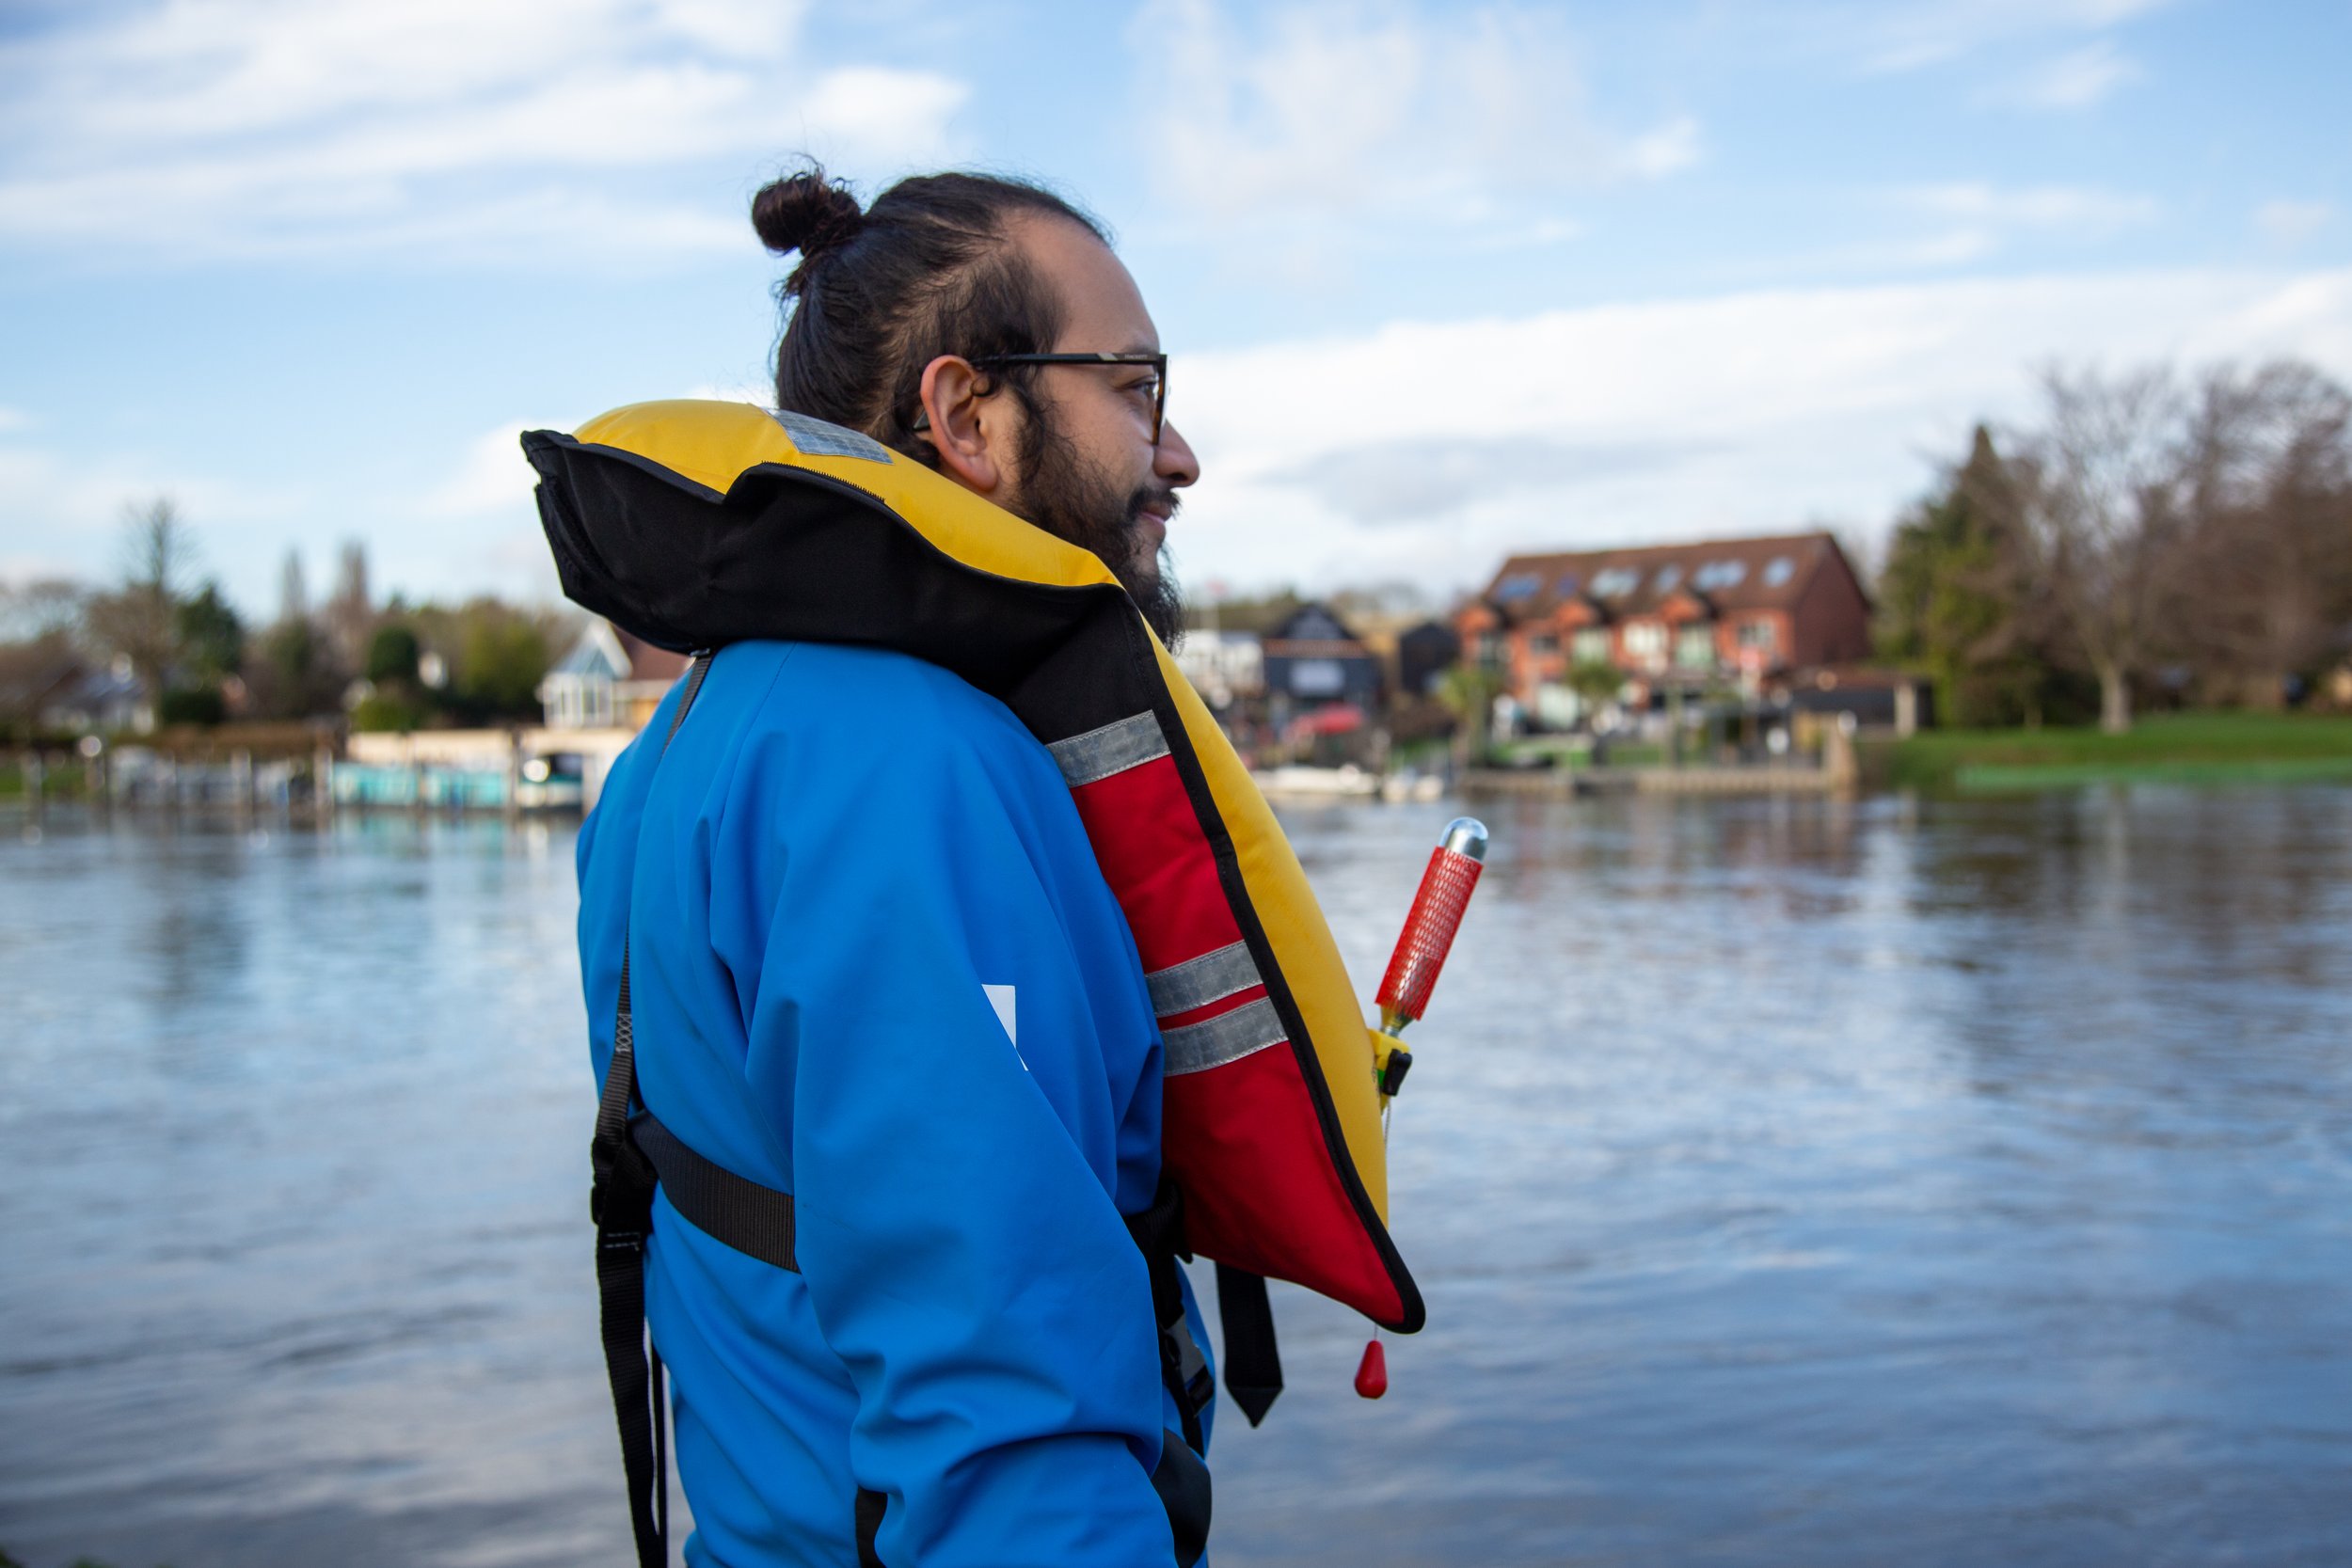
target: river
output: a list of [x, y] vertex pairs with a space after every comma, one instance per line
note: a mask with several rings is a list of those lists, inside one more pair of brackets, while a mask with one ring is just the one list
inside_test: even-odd
[[[1289, 1387], [1262, 1431], [1226, 1419], [1216, 1440], [1218, 1565], [2340, 1563], [2352, 1560], [2352, 790], [2134, 790], [1985, 800], [1495, 801], [1495, 854], [1396, 1107], [1394, 1231], [1429, 1300], [1430, 1329], [1388, 1344], [1392, 1391], [1371, 1404], [1350, 1391], [1361, 1323], [1278, 1286]], [[566, 1564], [626, 1560], [626, 1518], [596, 1341], [583, 1185], [591, 1097], [571, 951], [571, 832], [561, 826], [346, 818], [328, 830], [75, 820], [0, 842], [0, 963], [11, 1023], [0, 1054], [0, 1547], [36, 1568], [88, 1556], [121, 1568]], [[1318, 808], [1285, 815], [1359, 983], [1373, 982], [1447, 806]]]

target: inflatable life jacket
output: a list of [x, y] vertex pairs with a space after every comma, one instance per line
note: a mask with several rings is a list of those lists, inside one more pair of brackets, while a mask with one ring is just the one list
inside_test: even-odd
[[[635, 404], [595, 419], [572, 436], [532, 431], [521, 442], [540, 476], [539, 507], [566, 595], [652, 644], [687, 653], [750, 640], [792, 640], [892, 648], [941, 666], [1004, 703], [1059, 762], [1103, 874], [1131, 927], [1165, 1042], [1164, 1171], [1181, 1199], [1181, 1244], [1219, 1264], [1219, 1291], [1263, 1314], [1263, 1278], [1284, 1279], [1327, 1295], [1398, 1333], [1421, 1328], [1424, 1306], [1387, 1231], [1387, 1184], [1374, 1037], [1304, 874], [1262, 796], [1209, 713], [1102, 562], [865, 436], [821, 421], [738, 404], [681, 401]], [[1280, 1385], [1277, 1365], [1269, 1387], [1233, 1391], [1254, 1424]], [[1228, 1307], [1228, 1382], [1237, 1369]]]

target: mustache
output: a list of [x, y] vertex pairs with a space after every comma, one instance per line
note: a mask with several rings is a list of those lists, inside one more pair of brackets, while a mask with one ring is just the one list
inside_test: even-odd
[[1182, 496], [1171, 486], [1145, 485], [1138, 488], [1132, 494], [1126, 509], [1126, 516], [1132, 522], [1148, 510], [1157, 509], [1172, 522], [1184, 504]]

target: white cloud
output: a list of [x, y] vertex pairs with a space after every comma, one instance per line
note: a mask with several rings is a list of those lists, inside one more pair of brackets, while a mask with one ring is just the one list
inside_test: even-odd
[[2298, 245], [2328, 226], [2337, 216], [2334, 205], [2327, 200], [2273, 200], [2263, 204], [2255, 211], [2254, 221], [2259, 230], [2273, 243], [2284, 245]]
[[1864, 69], [1877, 72], [1900, 72], [1956, 60], [1989, 48], [2065, 34], [2099, 33], [2166, 4], [2169, 0], [1937, 0], [1895, 6], [1863, 0], [1857, 4], [1835, 4], [1799, 12], [1794, 24], [1816, 36], [1823, 46], [1842, 52], [1859, 51]]
[[1143, 131], [1160, 185], [1193, 224], [1220, 230], [1282, 228], [1308, 243], [1346, 244], [1360, 226], [1397, 222], [1428, 229], [1499, 222], [1524, 227], [1530, 209], [1580, 187], [1669, 175], [1702, 156], [1698, 123], [1679, 115], [1630, 134], [1601, 127], [1587, 105], [1581, 61], [1565, 31], [1548, 16], [1502, 5], [1458, 12], [1310, 3], [1238, 12], [1211, 0], [1152, 0], [1130, 29], [1143, 80], [1137, 94], [1156, 111]]
[[2352, 270], [2291, 277], [2203, 272], [2150, 273], [1779, 292], [1448, 324], [1398, 324], [1366, 336], [1187, 358], [1173, 416], [1203, 459], [1204, 476], [1172, 538], [1186, 575], [1250, 585], [1293, 581], [1315, 587], [1404, 577], [1447, 589], [1474, 581], [1510, 548], [1777, 531], [1828, 516], [1875, 531], [1929, 481], [1934, 463], [1959, 454], [1972, 421], [2023, 413], [2030, 399], [2030, 368], [2052, 357], [2109, 362], [2294, 354], [2352, 377]]
[[799, 44], [803, 6], [777, 0], [407, 0], [395, 6], [291, 0], [168, 0], [74, 22], [0, 50], [0, 234], [59, 241], [120, 241], [175, 256], [359, 246], [532, 248], [557, 238], [641, 252], [745, 243], [746, 226], [648, 191], [631, 200], [617, 173], [652, 177], [701, 160], [767, 159], [801, 147], [886, 165], [941, 150], [965, 87], [937, 73], [857, 67], [818, 72]]
[[1845, 268], [1946, 267], [1981, 261], [2001, 251], [2019, 235], [2094, 240], [2159, 218], [2163, 210], [2153, 198], [2077, 187], [1998, 187], [1979, 181], [1913, 187], [1890, 193], [1889, 204], [1900, 214], [1928, 222], [1930, 232], [1900, 240], [1865, 242], [1823, 250], [1803, 259], [1811, 265]]
[[2086, 108], [2103, 101], [2115, 88], [2142, 75], [2140, 66], [2116, 49], [2110, 40], [2101, 40], [2037, 64], [2023, 74], [2005, 96], [2027, 107], [2064, 110]]
[[2161, 209], [2152, 198], [2078, 187], [2056, 186], [2004, 188], [1977, 181], [1918, 187], [1903, 194], [1904, 201], [1931, 215], [2006, 228], [2105, 231], [2153, 219]]
[[2002, 187], [1978, 181], [1913, 186], [1881, 194], [1883, 207], [1924, 230], [1899, 237], [1839, 244], [1782, 260], [1781, 265], [1802, 268], [1813, 276], [1956, 267], [1995, 256], [2020, 238], [2093, 240], [2160, 218], [2163, 209], [2152, 198], [2088, 188], [2064, 186]]
[[680, 394], [688, 400], [746, 403], [767, 410], [774, 404], [774, 391], [771, 384], [744, 380], [706, 383]]
[[532, 423], [519, 420], [501, 425], [474, 439], [452, 477], [427, 496], [423, 509], [433, 515], [462, 517], [530, 508], [536, 476], [520, 449], [519, 436]]

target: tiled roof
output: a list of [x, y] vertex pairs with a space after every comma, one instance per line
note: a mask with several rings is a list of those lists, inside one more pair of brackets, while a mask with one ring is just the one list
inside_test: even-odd
[[1654, 612], [1677, 592], [1693, 592], [1721, 611], [1790, 607], [1823, 562], [1840, 554], [1832, 536], [1825, 531], [1588, 551], [1518, 555], [1507, 559], [1479, 597], [1512, 622], [1546, 618], [1570, 597], [1587, 598], [1613, 619]]

